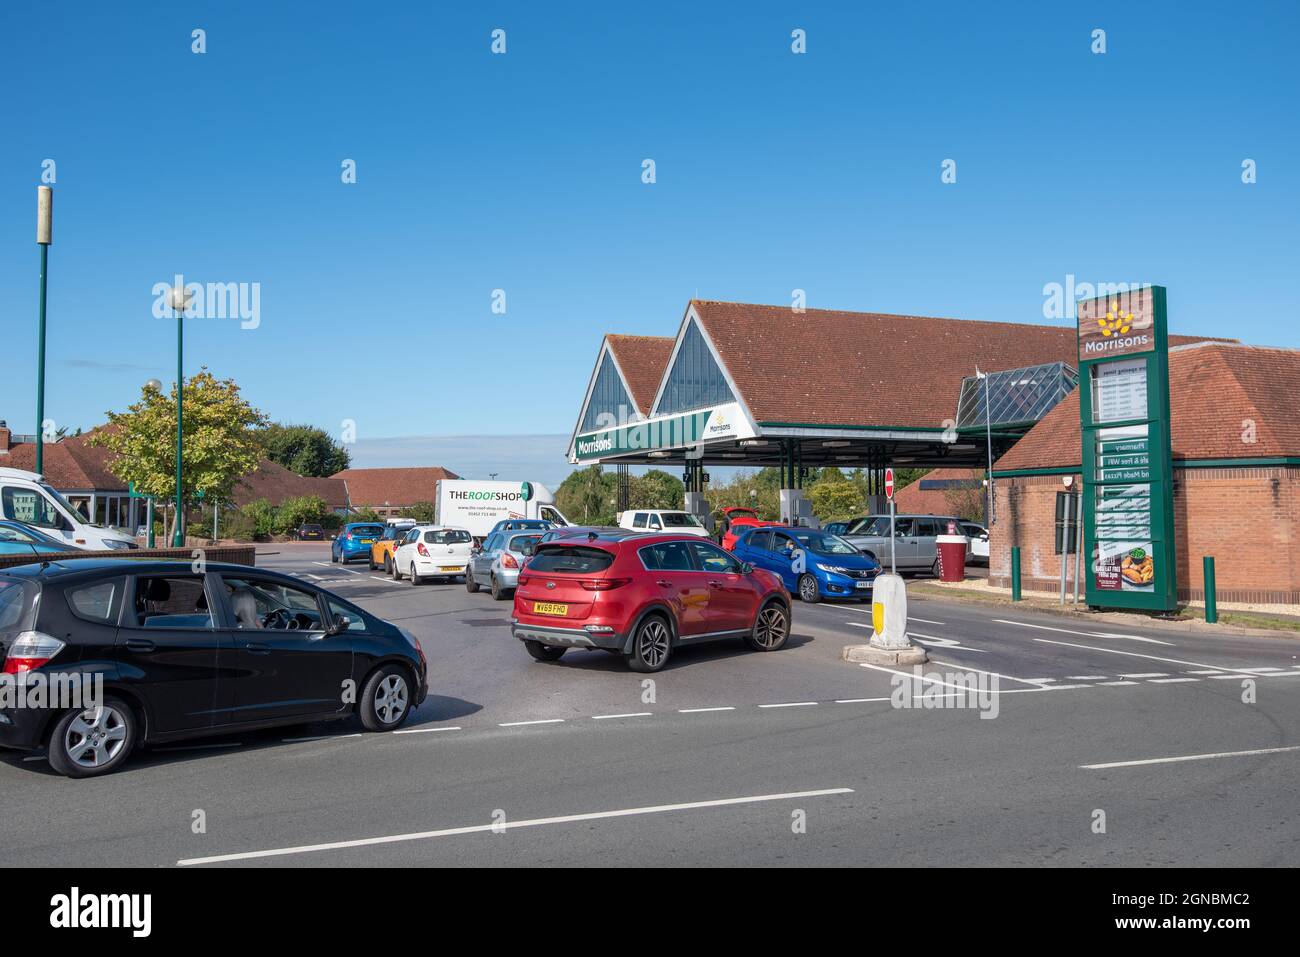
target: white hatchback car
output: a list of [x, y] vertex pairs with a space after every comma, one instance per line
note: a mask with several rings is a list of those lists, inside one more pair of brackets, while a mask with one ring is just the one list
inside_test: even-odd
[[470, 532], [465, 528], [436, 525], [418, 525], [408, 531], [394, 552], [392, 571], [394, 579], [410, 578], [411, 584], [416, 585], [429, 578], [453, 579], [464, 575], [470, 557], [473, 541]]
[[694, 535], [707, 538], [711, 535], [694, 514], [681, 510], [649, 509], [630, 509], [621, 513], [619, 517], [619, 527], [641, 531]]

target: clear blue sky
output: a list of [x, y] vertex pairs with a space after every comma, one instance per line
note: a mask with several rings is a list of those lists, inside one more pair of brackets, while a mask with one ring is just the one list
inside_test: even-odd
[[[543, 479], [564, 474], [563, 451], [603, 332], [673, 334], [690, 296], [787, 304], [798, 286], [815, 306], [1041, 323], [1045, 282], [1152, 281], [1169, 287], [1172, 329], [1298, 347], [1297, 8], [1296, 3], [748, 4], [653, 3], [648, 5], [85, 2], [0, 7], [0, 318], [0, 415], [19, 431], [33, 431], [36, 304], [35, 192], [44, 158], [57, 161], [55, 244], [52, 249], [47, 414], [63, 425], [90, 427], [133, 400], [143, 380], [173, 378], [174, 325], [152, 317], [153, 285], [183, 271], [188, 281], [261, 283], [261, 326], [244, 331], [235, 320], [195, 320], [187, 326], [187, 366], [237, 378], [249, 399], [279, 421], [309, 421], [333, 431], [355, 419], [363, 464], [384, 464], [380, 437], [560, 435]], [[490, 54], [490, 31], [507, 30], [507, 54]], [[807, 30], [807, 54], [790, 53], [792, 29]], [[191, 54], [192, 29], [207, 30], [207, 54]], [[358, 184], [340, 183], [342, 160], [357, 161]], [[957, 184], [940, 183], [940, 163], [957, 160]], [[1241, 162], [1258, 163], [1258, 184], [1242, 185]], [[641, 183], [642, 159], [655, 159], [658, 183]], [[1106, 29], [1107, 53], [1092, 54], [1090, 32]], [[507, 315], [490, 312], [495, 288], [507, 291]]]

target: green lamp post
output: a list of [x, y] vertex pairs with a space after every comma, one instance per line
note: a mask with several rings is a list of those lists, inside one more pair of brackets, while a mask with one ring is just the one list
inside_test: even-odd
[[40, 248], [38, 347], [35, 446], [35, 472], [43, 474], [44, 399], [45, 387], [46, 315], [48, 252], [52, 241], [52, 187], [43, 185], [38, 187], [38, 209], [37, 242]]
[[177, 322], [177, 372], [176, 387], [177, 423], [175, 457], [175, 502], [176, 514], [173, 547], [179, 548], [184, 547], [182, 466], [183, 420], [183, 316], [190, 303], [190, 297], [187, 293], [183, 284], [179, 284], [171, 290], [171, 303]]

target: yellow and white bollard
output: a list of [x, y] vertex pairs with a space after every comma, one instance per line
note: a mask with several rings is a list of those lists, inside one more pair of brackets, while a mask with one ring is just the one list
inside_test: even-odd
[[904, 665], [923, 663], [928, 659], [925, 649], [913, 643], [907, 635], [907, 599], [904, 579], [899, 575], [886, 573], [878, 575], [873, 586], [872, 620], [873, 632], [867, 643], [844, 646], [843, 658], [849, 662]]

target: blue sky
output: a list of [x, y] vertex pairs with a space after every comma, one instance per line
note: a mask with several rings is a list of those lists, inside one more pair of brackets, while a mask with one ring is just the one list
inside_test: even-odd
[[[1045, 283], [1147, 281], [1169, 287], [1171, 329], [1297, 347], [1297, 248], [1296, 5], [1166, 3], [870, 4], [433, 4], [76, 3], [0, 8], [0, 318], [0, 415], [19, 431], [33, 431], [36, 296], [35, 193], [45, 158], [57, 162], [55, 241], [51, 256], [47, 414], [60, 424], [89, 427], [131, 402], [145, 379], [174, 377], [174, 325], [153, 317], [153, 285], [182, 272], [188, 281], [260, 283], [260, 325], [198, 318], [187, 325], [187, 366], [237, 378], [249, 399], [277, 420], [311, 422], [337, 433], [345, 419], [357, 422], [357, 464], [441, 464], [466, 474], [523, 469], [542, 482], [564, 476], [563, 450], [603, 333], [673, 334], [690, 296], [788, 304], [793, 288], [806, 289], [810, 306], [1041, 323]], [[489, 52], [492, 29], [506, 29], [507, 54]], [[792, 29], [807, 30], [807, 54], [790, 52]], [[957, 161], [957, 183], [940, 183], [942, 160]], [[1106, 30], [1106, 54], [1090, 52], [1092, 29]], [[191, 53], [193, 29], [207, 30], [207, 53]], [[1241, 183], [1242, 160], [1257, 162], [1258, 183]], [[506, 315], [491, 313], [493, 289], [506, 290]], [[340, 182], [343, 160], [357, 161], [357, 183]], [[657, 183], [640, 182], [644, 158], [656, 161]]]

